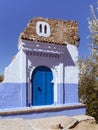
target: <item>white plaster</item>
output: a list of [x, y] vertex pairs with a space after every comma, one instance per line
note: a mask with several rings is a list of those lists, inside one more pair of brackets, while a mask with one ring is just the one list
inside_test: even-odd
[[26, 55], [25, 54], [21, 49], [17, 54], [14, 60], [10, 63], [8, 67], [5, 68], [4, 77], [4, 81], [2, 82], [13, 83], [22, 83], [26, 82]]
[[[65, 74], [64, 78], [64, 82], [67, 83], [74, 83], [78, 84], [78, 68], [77, 64], [78, 56], [78, 48], [77, 47], [73, 45], [67, 44], [67, 48], [70, 55], [73, 61], [73, 65], [71, 65], [68, 63], [70, 65], [65, 66], [65, 68], [64, 72], [65, 70], [64, 74]], [[68, 62], [71, 62], [69, 59]], [[65, 58], [68, 59], [68, 57]]]
[[73, 67], [74, 66], [67, 66], [65, 69], [65, 76], [64, 80], [65, 78], [65, 83], [74, 83], [78, 84], [78, 70], [77, 66]]
[[67, 44], [67, 48], [75, 64], [77, 62], [78, 58], [78, 48], [74, 45]]
[[57, 79], [57, 83], [63, 83], [64, 81], [63, 82], [64, 70], [63, 72], [64, 67], [63, 63], [59, 63], [58, 67], [57, 68], [58, 74]]
[[26, 60], [26, 55], [21, 48], [20, 53], [20, 81], [21, 83], [25, 83], [26, 81], [27, 72], [26, 71], [26, 63], [27, 65]]
[[55, 68], [51, 71], [53, 71], [53, 75], [54, 85], [54, 103], [56, 106], [57, 102], [57, 89], [58, 77], [58, 67], [56, 65]]
[[[49, 37], [51, 33], [50, 32], [50, 25], [47, 23], [42, 21], [38, 21], [36, 24], [36, 33], [40, 36]], [[40, 26], [41, 24], [42, 29], [41, 33], [40, 31]], [[45, 25], [46, 27], [46, 34], [45, 31]]]
[[8, 67], [5, 68], [4, 75], [4, 81], [2, 82], [5, 82], [10, 83], [8, 82], [14, 83], [15, 82], [16, 83], [20, 81], [20, 62], [19, 64], [20, 60], [20, 56], [19, 52], [18, 52], [14, 60], [10, 63]]

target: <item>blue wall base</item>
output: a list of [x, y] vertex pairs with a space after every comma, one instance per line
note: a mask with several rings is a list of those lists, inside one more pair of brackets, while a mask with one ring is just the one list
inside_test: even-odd
[[28, 97], [28, 84], [26, 83], [4, 83], [0, 84], [0, 118], [12, 118], [16, 117], [27, 118], [40, 118], [44, 117], [59, 116], [65, 116], [63, 115], [70, 116], [79, 115], [83, 115], [87, 112], [86, 111], [85, 105], [81, 104], [78, 103], [78, 85], [76, 84], [58, 84], [58, 89], [57, 87], [58, 93], [58, 100], [57, 104], [45, 106], [32, 106], [28, 107], [29, 102]]
[[[8, 108], [12, 108], [21, 107], [31, 106], [30, 102], [31, 102], [29, 97], [30, 93], [29, 91], [29, 87], [27, 83], [4, 83], [0, 84], [0, 109]], [[69, 104], [78, 103], [78, 84], [73, 84], [69, 83], [71, 84], [64, 83], [66, 84], [61, 83], [59, 85], [58, 83], [57, 90], [57, 104], [61, 104], [61, 105], [65, 104]]]
[[78, 104], [78, 84], [72, 83], [59, 83], [57, 87], [58, 100], [57, 104], [61, 104], [72, 103], [76, 103], [77, 102]]
[[0, 111], [0, 116], [1, 120], [3, 118], [25, 118], [29, 119], [36, 118], [51, 117], [56, 116], [69, 116], [80, 115], [84, 115], [86, 111], [85, 106], [86, 105], [80, 104], [72, 104], [74, 105], [64, 106], [66, 105], [60, 106], [48, 106], [30, 107], [24, 108], [4, 110]]
[[26, 94], [27, 84], [25, 83], [1, 83], [0, 86], [0, 109], [10, 108], [25, 107], [26, 107], [26, 101], [27, 103]]

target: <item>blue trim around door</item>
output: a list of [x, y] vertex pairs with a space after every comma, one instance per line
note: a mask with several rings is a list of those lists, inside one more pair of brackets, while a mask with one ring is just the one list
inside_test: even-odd
[[51, 69], [45, 66], [39, 66], [37, 67], [36, 67], [32, 74], [32, 106], [48, 105], [49, 105], [53, 104], [54, 100], [54, 92], [53, 83], [50, 82], [53, 80], [53, 75]]

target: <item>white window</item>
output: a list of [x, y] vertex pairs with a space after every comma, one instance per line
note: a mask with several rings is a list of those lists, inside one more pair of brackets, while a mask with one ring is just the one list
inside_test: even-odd
[[40, 36], [49, 37], [50, 35], [50, 27], [48, 23], [40, 21], [39, 20], [36, 24], [36, 33]]

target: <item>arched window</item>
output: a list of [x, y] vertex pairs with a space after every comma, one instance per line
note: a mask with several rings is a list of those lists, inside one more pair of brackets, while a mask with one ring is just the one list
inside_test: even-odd
[[44, 33], [47, 34], [47, 26], [45, 24], [44, 29]]
[[39, 27], [40, 33], [42, 33], [42, 25], [41, 23]]
[[50, 25], [48, 23], [40, 21], [39, 20], [36, 24], [36, 32], [39, 36], [48, 37], [50, 36]]

